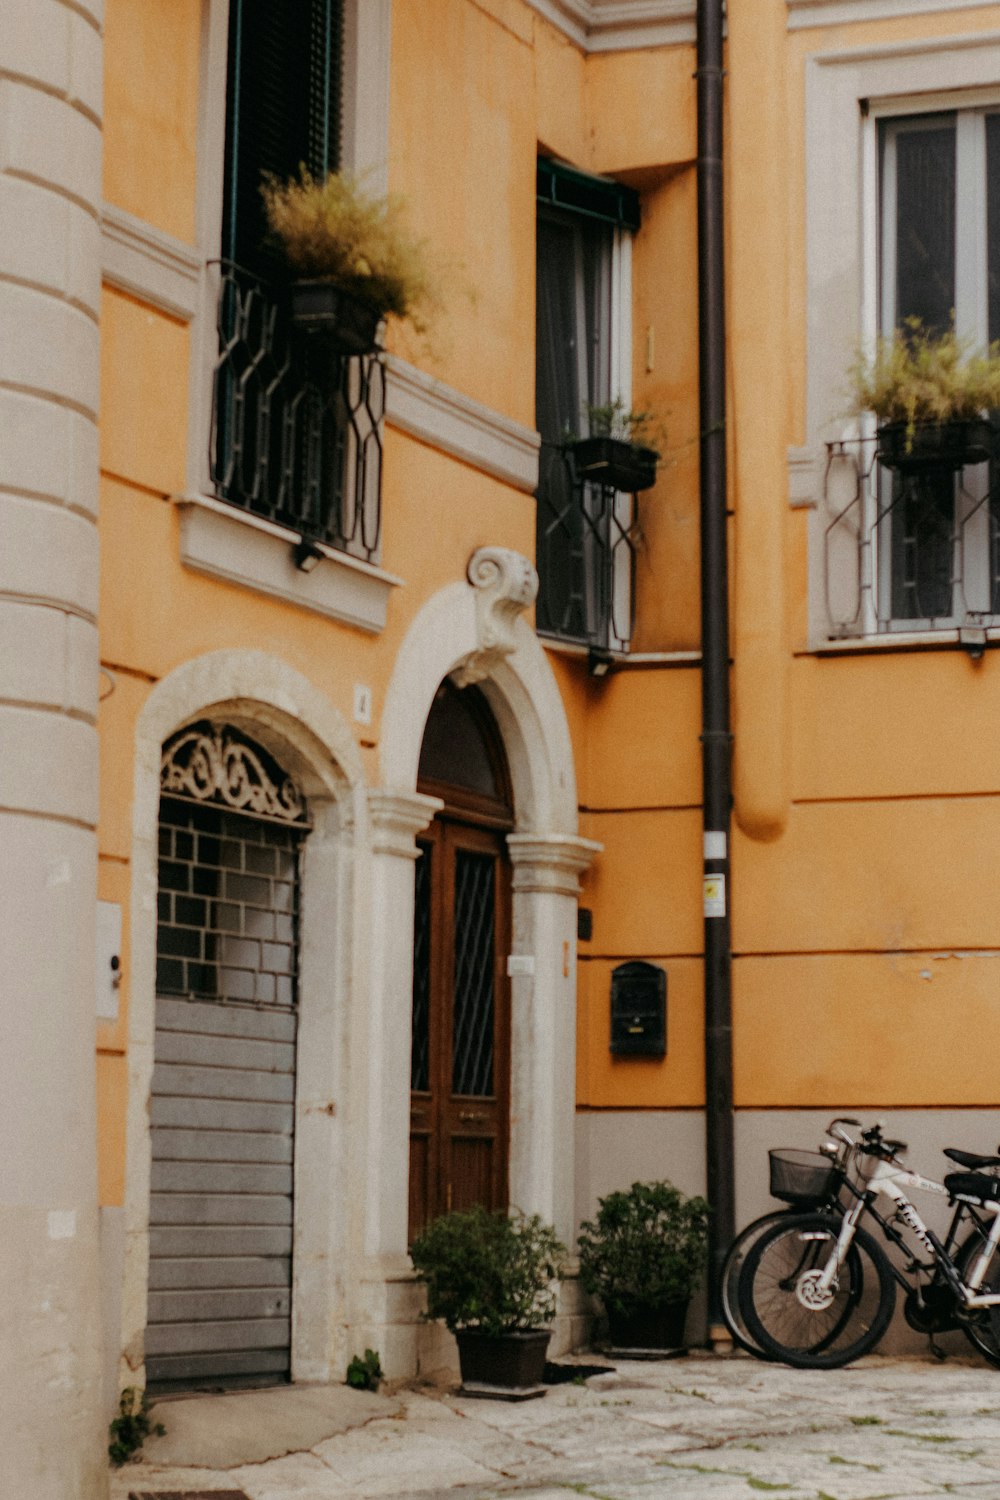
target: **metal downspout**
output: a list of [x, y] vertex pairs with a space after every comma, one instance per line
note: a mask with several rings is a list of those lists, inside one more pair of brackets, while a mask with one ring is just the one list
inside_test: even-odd
[[735, 1232], [731, 996], [730, 864], [731, 772], [727, 518], [723, 200], [723, 0], [697, 0], [697, 166], [699, 330], [702, 717], [703, 810], [705, 893], [704, 944], [705, 964], [706, 1175], [707, 1195], [712, 1209], [709, 1246], [709, 1338], [712, 1343], [730, 1338], [722, 1322], [719, 1289], [720, 1266]]

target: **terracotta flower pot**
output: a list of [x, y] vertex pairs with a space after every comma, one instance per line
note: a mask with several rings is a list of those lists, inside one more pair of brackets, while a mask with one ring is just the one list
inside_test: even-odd
[[377, 347], [377, 333], [383, 314], [370, 303], [328, 282], [318, 279], [307, 279], [295, 282], [292, 287], [292, 320], [299, 328], [313, 336], [321, 336], [330, 351], [345, 355], [371, 354]]
[[489, 1386], [516, 1389], [536, 1388], [542, 1383], [550, 1334], [548, 1330], [518, 1330], [498, 1336], [490, 1336], [472, 1328], [456, 1332], [463, 1386]]
[[652, 449], [607, 436], [587, 437], [571, 444], [569, 448], [577, 476], [588, 481], [611, 487], [622, 492], [633, 493], [650, 488], [655, 482], [659, 455]]
[[981, 463], [992, 456], [996, 447], [996, 436], [990, 422], [980, 419], [941, 423], [918, 423], [911, 430], [906, 423], [891, 423], [880, 428], [877, 437], [877, 457], [884, 466], [904, 474], [923, 473], [935, 470], [956, 472], [969, 464]]
[[685, 1298], [657, 1306], [634, 1305], [626, 1310], [608, 1310], [609, 1340], [612, 1347], [619, 1349], [675, 1349], [683, 1346], [686, 1317], [690, 1298]]

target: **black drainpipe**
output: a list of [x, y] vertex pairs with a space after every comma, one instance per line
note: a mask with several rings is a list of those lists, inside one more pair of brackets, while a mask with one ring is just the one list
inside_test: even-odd
[[712, 1209], [709, 1248], [709, 1341], [728, 1338], [721, 1316], [719, 1284], [722, 1261], [735, 1232], [732, 1058], [730, 885], [731, 753], [729, 682], [723, 203], [723, 0], [697, 0], [697, 182], [698, 216], [702, 703], [703, 815], [705, 891], [704, 947], [705, 953], [706, 1191]]

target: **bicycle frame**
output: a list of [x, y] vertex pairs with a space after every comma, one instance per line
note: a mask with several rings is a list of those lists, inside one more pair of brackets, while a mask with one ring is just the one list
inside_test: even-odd
[[[862, 1189], [848, 1180], [845, 1185], [857, 1200], [843, 1218], [835, 1252], [830, 1258], [816, 1286], [825, 1293], [829, 1292], [845, 1259], [862, 1215], [869, 1210], [886, 1235], [910, 1256], [912, 1269], [929, 1269], [916, 1262], [902, 1238], [874, 1207], [877, 1198], [882, 1194], [896, 1204], [896, 1214], [930, 1253], [961, 1302], [969, 1308], [1000, 1305], [1000, 1292], [980, 1294], [979, 1290], [1000, 1241], [1000, 1203], [987, 1202], [976, 1206], [993, 1219], [983, 1247], [972, 1268], [967, 1282], [962, 1279], [946, 1246], [925, 1223], [903, 1189], [908, 1187], [948, 1197], [952, 1196], [944, 1186], [891, 1160], [879, 1159]], [[971, 1204], [957, 1197], [955, 1214], [947, 1241], [953, 1243], [958, 1223]], [[900, 1285], [908, 1285], [906, 1278], [893, 1267], [893, 1273]], [[978, 1213], [970, 1216], [979, 1224]]]

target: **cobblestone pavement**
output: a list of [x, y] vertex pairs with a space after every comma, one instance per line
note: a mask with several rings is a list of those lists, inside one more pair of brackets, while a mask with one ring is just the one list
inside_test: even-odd
[[[572, 1500], [751, 1500], [766, 1493], [790, 1500], [908, 1500], [947, 1496], [1000, 1500], [1000, 1372], [972, 1359], [926, 1360], [871, 1357], [843, 1371], [807, 1373], [739, 1358], [723, 1360], [700, 1354], [673, 1363], [619, 1363], [616, 1372], [550, 1388], [544, 1398], [519, 1404], [465, 1399], [453, 1394], [408, 1388], [386, 1398], [367, 1398], [340, 1430], [301, 1451], [229, 1468], [167, 1466], [170, 1438], [153, 1440], [143, 1461], [114, 1473], [112, 1500], [125, 1500], [129, 1493], [238, 1489], [251, 1500], [329, 1500], [460, 1496], [472, 1500]], [[173, 1402], [158, 1408], [169, 1428]], [[242, 1399], [202, 1397], [201, 1402]]]

